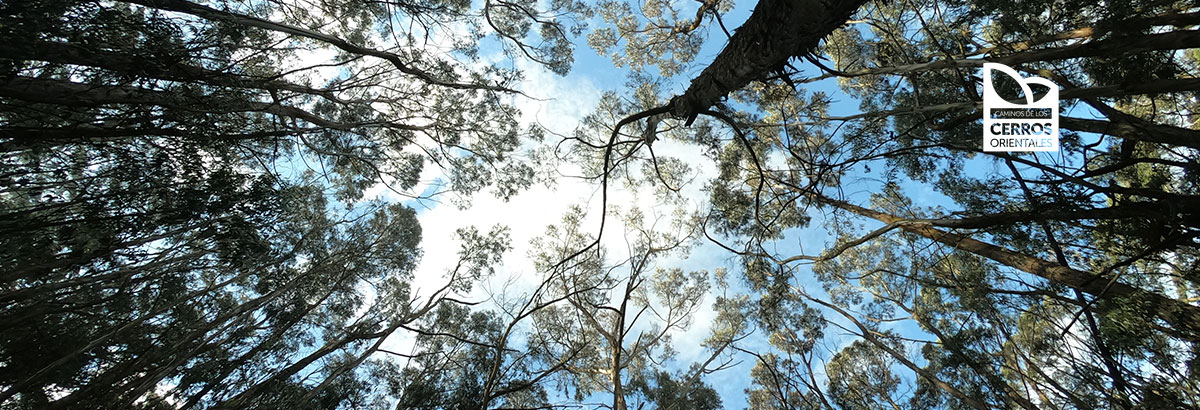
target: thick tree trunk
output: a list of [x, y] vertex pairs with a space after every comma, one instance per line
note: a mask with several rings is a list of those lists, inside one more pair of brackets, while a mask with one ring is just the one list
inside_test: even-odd
[[1081, 132], [1112, 135], [1120, 137], [1124, 139], [1194, 148], [1200, 149], [1200, 131], [1163, 124], [1159, 124], [1143, 121], [1131, 121], [1124, 119], [1115, 119], [1110, 121], [1060, 116], [1060, 123], [1063, 128]]
[[613, 346], [612, 361], [612, 371], [610, 375], [610, 379], [612, 384], [613, 398], [613, 410], [627, 410], [624, 387], [621, 378], [622, 367], [620, 361], [620, 355], [621, 345], [617, 344]]
[[781, 70], [790, 58], [808, 55], [816, 48], [820, 40], [845, 23], [849, 18], [867, 0], [761, 0], [746, 23], [736, 30], [726, 46], [708, 67], [693, 80], [689, 88], [671, 101], [672, 113], [678, 117], [692, 119], [699, 113], [714, 105], [721, 98], [753, 81], [767, 78], [771, 72]]

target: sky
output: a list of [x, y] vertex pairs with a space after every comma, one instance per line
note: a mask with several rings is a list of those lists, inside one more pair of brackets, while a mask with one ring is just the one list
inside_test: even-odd
[[[403, 202], [417, 210], [422, 230], [422, 256], [412, 279], [413, 296], [418, 300], [441, 288], [457, 261], [460, 244], [454, 236], [460, 228], [473, 227], [484, 233], [498, 225], [507, 227], [513, 244], [492, 277], [459, 300], [486, 301], [490, 291], [511, 283], [516, 290], [535, 283], [543, 276], [533, 265], [530, 255], [537, 251], [530, 242], [542, 236], [549, 225], [558, 223], [571, 207], [580, 206], [590, 214], [581, 229], [599, 233], [602, 192], [597, 180], [568, 177], [582, 172], [574, 163], [556, 164], [563, 177], [548, 186], [536, 185], [504, 201], [485, 192], [475, 195], [466, 207], [449, 201], [413, 200], [396, 196], [382, 184], [368, 190], [367, 197]], [[607, 57], [598, 56], [582, 36], [576, 40], [575, 63], [569, 75], [560, 76], [527, 59], [507, 57], [493, 47], [484, 47], [476, 65], [510, 64], [524, 72], [524, 80], [516, 86], [524, 95], [511, 95], [510, 102], [522, 111], [522, 123], [539, 125], [550, 131], [549, 141], [574, 132], [608, 92], [628, 97], [627, 69], [615, 67]], [[695, 176], [680, 192], [688, 201], [685, 209], [703, 214], [707, 210], [709, 198], [702, 185], [717, 173], [714, 165], [698, 146], [663, 138], [653, 145], [658, 156], [676, 158], [691, 166]], [[709, 336], [715, 316], [712, 306], [718, 293], [709, 292], [693, 316], [690, 327], [675, 334], [671, 346], [678, 351], [666, 370], [678, 371], [709, 356], [702, 343]], [[745, 290], [740, 284], [737, 258], [715, 243], [699, 240], [688, 252], [674, 253], [657, 261], [658, 267], [711, 272], [719, 268], [730, 268], [734, 294]], [[736, 366], [704, 377], [730, 408], [744, 407], [753, 357], [740, 355]], [[835, 240], [825, 229], [824, 214], [816, 213], [808, 227], [792, 229], [776, 245], [779, 254], [815, 254]], [[647, 224], [669, 217], [676, 205], [659, 205], [651, 193], [627, 190], [619, 184], [611, 184], [606, 194], [610, 208], [638, 208], [648, 215]], [[700, 73], [724, 46], [724, 34], [715, 28], [698, 57], [681, 74], [666, 81], [664, 97], [683, 92], [691, 78]], [[858, 169], [846, 176], [848, 200], [863, 204], [885, 179], [878, 170]], [[821, 92], [833, 96], [832, 116], [858, 114], [858, 102], [838, 89], [833, 79], [803, 85], [808, 93]], [[826, 310], [826, 318], [832, 322], [820, 354], [827, 359], [855, 337], [840, 332], [836, 325], [849, 326], [839, 316]], [[926, 184], [908, 184], [903, 187], [916, 206], [935, 207], [953, 203]], [[608, 218], [603, 245], [614, 253], [609, 260], [620, 260], [626, 242], [620, 220]], [[426, 166], [415, 192], [434, 192], [446, 178], [437, 166]], [[316, 49], [293, 62], [297, 68], [337, 59], [335, 53], [329, 49]], [[406, 352], [412, 349], [413, 334], [401, 331], [386, 340], [385, 350]], [[993, 162], [978, 158], [966, 162], [965, 172], [973, 174], [1006, 173]], [[743, 22], [755, 3], [743, 2], [723, 19], [731, 30]], [[800, 285], [818, 298], [826, 296], [808, 269], [800, 268]], [[930, 339], [910, 322], [899, 322], [901, 334], [916, 339]], [[339, 68], [328, 67], [308, 73], [316, 79], [337, 77]], [[752, 350], [767, 343], [761, 333], [741, 342]], [[697, 3], [692, 0], [667, 0], [692, 8]], [[868, 220], [861, 229], [872, 230], [881, 225]], [[447, 47], [435, 36], [429, 48]], [[900, 369], [896, 374], [912, 378], [911, 371]], [[797, 63], [814, 75], [811, 64]], [[450, 27], [449, 31], [461, 34], [462, 27]], [[1094, 112], [1088, 112], [1078, 117], [1098, 117]], [[523, 148], [532, 149], [537, 144], [529, 141]]]
[[[536, 185], [505, 201], [483, 192], [473, 197], [468, 208], [460, 208], [449, 202], [409, 201], [417, 210], [422, 229], [423, 254], [413, 284], [415, 294], [426, 295], [444, 284], [446, 272], [453, 268], [460, 245], [453, 235], [458, 228], [473, 226], [485, 232], [498, 223], [510, 229], [513, 247], [504, 257], [492, 282], [497, 287], [506, 282], [531, 283], [541, 276], [532, 265], [530, 241], [543, 234], [548, 225], [558, 223], [570, 206], [583, 206], [590, 216], [583, 226], [594, 234], [598, 228], [601, 196], [599, 186], [593, 179], [559, 178], [552, 187]], [[570, 135], [583, 117], [591, 113], [606, 91], [628, 96], [625, 86], [628, 69], [615, 68], [609, 58], [597, 55], [581, 37], [576, 42], [574, 66], [567, 76], [559, 76], [528, 60], [518, 58], [514, 62], [526, 77], [517, 88], [532, 98], [517, 96], [511, 100], [522, 112], [523, 122], [539, 124], [555, 134]], [[678, 351], [674, 364], [683, 368], [708, 356], [701, 343], [710, 333], [709, 325], [715, 316], [712, 307], [716, 294], [706, 296], [687, 331], [674, 335], [673, 347]], [[683, 187], [684, 196], [692, 200], [692, 210], [702, 209], [708, 197], [700, 188], [705, 175], [714, 175], [715, 168], [697, 147], [670, 140], [660, 140], [653, 145], [657, 156], [678, 158], [691, 165], [700, 177]], [[686, 255], [673, 255], [657, 264], [662, 267], [678, 267], [687, 272], [730, 265], [733, 256], [711, 243], [702, 243]], [[739, 367], [705, 377], [706, 382], [718, 389], [726, 405], [741, 406], [751, 363], [746, 361]], [[625, 207], [636, 206], [648, 215], [670, 213], [673, 208], [656, 204], [652, 195], [630, 192], [614, 184], [609, 190], [609, 203]], [[686, 79], [700, 72], [724, 44], [723, 37], [707, 43], [694, 64], [679, 77], [667, 92], [680, 93], [687, 87]], [[615, 251], [624, 248], [619, 222], [609, 217], [603, 238], [605, 246]], [[388, 348], [403, 351], [412, 345], [411, 334], [397, 334], [387, 341]], [[739, 25], [749, 14], [748, 2], [725, 18], [726, 24]], [[422, 178], [425, 183], [436, 184], [440, 177], [434, 167], [428, 167]], [[507, 60], [494, 50], [483, 50], [483, 62]], [[571, 169], [564, 164], [563, 174], [579, 175], [578, 169]], [[482, 298], [487, 287], [477, 287], [476, 296]], [[377, 194], [389, 195], [381, 188]], [[546, 138], [552, 142], [556, 137], [551, 135]]]
[[[558, 222], [570, 206], [581, 206], [590, 213], [584, 229], [598, 230], [601, 195], [599, 185], [594, 180], [559, 178], [552, 187], [537, 185], [505, 201], [484, 193], [474, 196], [469, 207], [461, 208], [449, 202], [410, 201], [410, 205], [417, 209], [422, 229], [423, 256], [416, 270], [413, 286], [417, 295], [427, 295], [444, 284], [446, 272], [453, 268], [460, 245], [453, 235], [458, 228], [473, 226], [485, 232], [498, 223], [510, 229], [513, 249], [506, 254], [492, 282], [496, 288], [505, 283], [531, 283], [541, 276], [532, 265], [530, 241], [544, 233], [547, 226]], [[598, 55], [580, 38], [576, 40], [575, 63], [567, 76], [559, 76], [532, 62], [519, 58], [514, 61], [526, 78], [517, 88], [532, 98], [517, 96], [511, 100], [521, 110], [524, 122], [539, 124], [555, 134], [570, 135], [579, 125], [580, 119], [591, 113], [605, 92], [613, 91], [620, 95], [630, 95], [625, 86], [628, 69], [614, 67], [610, 59]], [[704, 299], [687, 330], [674, 335], [672, 345], [678, 351], [671, 370], [685, 369], [692, 363], [702, 361], [711, 354], [700, 345], [710, 334], [714, 315], [712, 305], [717, 295], [711, 292]], [[715, 168], [698, 147], [663, 138], [653, 145], [658, 157], [675, 157], [692, 166], [698, 177], [683, 187], [683, 195], [691, 201], [691, 210], [704, 210], [708, 195], [701, 190], [703, 182], [715, 174]], [[660, 267], [678, 267], [687, 272], [737, 265], [734, 255], [705, 240], [685, 255], [674, 254], [659, 262]], [[703, 379], [718, 391], [727, 406], [743, 407], [752, 358], [740, 357], [740, 365], [707, 376]], [[677, 94], [686, 89], [690, 78], [699, 73], [724, 45], [724, 34], [717, 31], [718, 37], [709, 39], [695, 61], [665, 88], [666, 93]], [[672, 212], [673, 208], [656, 204], [652, 195], [626, 191], [614, 183], [609, 192], [609, 203], [625, 207], [637, 206], [649, 215]], [[624, 249], [619, 223], [611, 217], [606, 225], [604, 244], [612, 250]], [[737, 27], [748, 15], [753, 3], [745, 2], [724, 18], [727, 27]], [[397, 334], [386, 342], [386, 348], [404, 351], [412, 346], [411, 334]], [[821, 233], [805, 232], [789, 236], [789, 240], [826, 241]], [[436, 167], [428, 167], [421, 180], [432, 185], [440, 182]], [[507, 60], [500, 52], [483, 50], [483, 63]], [[836, 84], [831, 80], [809, 86], [837, 95]], [[578, 171], [565, 164], [560, 173], [579, 175]], [[485, 299], [486, 286], [476, 288], [476, 298]], [[765, 343], [761, 335], [755, 335], [748, 343]], [[858, 104], [841, 104], [841, 109], [854, 109]], [[819, 249], [824, 246], [809, 243], [808, 249]], [[379, 195], [390, 195], [386, 190], [377, 189]], [[730, 281], [737, 287], [740, 281], [735, 278]]]
[[[367, 197], [403, 202], [417, 210], [422, 230], [422, 257], [412, 280], [413, 293], [418, 301], [445, 285], [446, 274], [454, 267], [461, 244], [455, 239], [455, 231], [469, 226], [486, 233], [499, 224], [508, 228], [513, 248], [505, 254], [493, 277], [483, 286], [477, 286], [464, 300], [487, 301], [489, 292], [509, 285], [509, 291], [534, 284], [543, 276], [533, 267], [531, 241], [543, 235], [547, 226], [558, 223], [571, 206], [580, 206], [589, 213], [582, 227], [594, 235], [599, 229], [601, 206], [600, 184], [594, 180], [566, 177], [557, 179], [551, 186], [535, 185], [505, 201], [485, 192], [474, 195], [466, 208], [449, 201], [401, 199], [381, 184], [368, 191]], [[523, 124], [537, 124], [549, 131], [548, 141], [557, 142], [557, 135], [570, 135], [593, 110], [608, 91], [627, 98], [631, 93], [627, 85], [628, 68], [619, 68], [588, 46], [585, 37], [575, 38], [574, 63], [568, 75], [562, 77], [525, 58], [505, 56], [493, 43], [482, 43], [476, 68], [493, 64], [520, 69], [525, 78], [515, 87], [525, 95], [513, 95], [507, 101], [521, 110]], [[658, 157], [676, 157], [692, 167], [696, 177], [681, 188], [689, 211], [706, 212], [709, 195], [701, 188], [715, 173], [715, 167], [698, 146], [662, 138], [653, 145]], [[679, 371], [706, 359], [710, 353], [701, 344], [710, 334], [715, 315], [712, 305], [718, 295], [715, 290], [706, 295], [687, 329], [673, 335], [672, 347], [678, 351], [666, 370]], [[712, 272], [718, 268], [729, 268], [732, 293], [744, 292], [736, 257], [717, 245], [700, 239], [687, 253], [673, 253], [657, 262], [658, 267]], [[704, 377], [704, 381], [717, 390], [727, 408], [743, 408], [754, 357], [740, 355], [736, 366]], [[835, 238], [825, 231], [824, 214], [816, 213], [808, 227], [791, 229], [775, 246], [780, 255], [812, 254], [828, 247]], [[663, 82], [663, 98], [682, 93], [725, 44], [725, 34], [714, 26], [695, 60], [678, 75]], [[610, 184], [608, 195], [609, 207], [638, 208], [648, 215], [647, 224], [673, 211], [674, 207], [657, 204], [651, 194], [628, 191], [618, 184]], [[873, 171], [860, 168], [843, 178], [845, 193], [851, 202], [864, 203], [883, 183], [880, 166]], [[802, 85], [807, 93], [822, 92], [832, 97], [831, 117], [860, 113], [858, 101], [840, 90], [834, 78]], [[826, 360], [855, 338], [836, 327], [853, 327], [837, 314], [824, 308], [825, 318], [835, 324], [826, 328], [826, 337], [817, 354]], [[903, 184], [902, 188], [915, 205], [926, 207], [945, 206], [954, 202], [934, 191], [929, 184]], [[609, 260], [619, 260], [625, 245], [619, 220], [610, 217], [605, 227], [604, 246], [613, 253]], [[426, 51], [451, 50], [449, 38], [466, 34], [466, 26], [449, 26], [446, 35], [431, 35]], [[438, 167], [426, 166], [415, 192], [432, 193], [445, 178]], [[740, 2], [722, 19], [729, 29], [737, 28], [748, 16], [755, 2]], [[966, 161], [964, 172], [973, 174], [1008, 173], [993, 162], [978, 158]], [[829, 299], [807, 267], [798, 269], [799, 284], [815, 297]], [[388, 338], [383, 347], [389, 351], [412, 351], [413, 335], [404, 331]], [[334, 59], [334, 51], [317, 48], [294, 63], [299, 68]], [[893, 329], [908, 338], [929, 340], [933, 337], [920, 331], [910, 320], [893, 323]], [[767, 343], [761, 332], [741, 343], [754, 351]], [[580, 170], [569, 163], [561, 163], [558, 170], [563, 175], [581, 175]], [[676, 0], [685, 16], [694, 12], [694, 0]], [[811, 63], [799, 62], [793, 64], [810, 76], [819, 74]], [[316, 78], [329, 78], [338, 74], [333, 68], [309, 74]], [[869, 220], [861, 226], [865, 233], [882, 225]], [[898, 368], [895, 373], [912, 381], [912, 371]], [[1097, 114], [1063, 113], [1069, 115], [1096, 118]], [[523, 149], [534, 149], [538, 143], [527, 142]], [[825, 379], [818, 364], [818, 380]]]
[[[476, 194], [465, 209], [447, 201], [408, 201], [417, 210], [422, 228], [423, 255], [413, 281], [414, 294], [427, 295], [443, 285], [446, 272], [453, 268], [460, 245], [453, 236], [457, 229], [472, 226], [485, 233], [498, 223], [509, 228], [513, 247], [506, 255], [491, 282], [494, 288], [506, 283], [534, 283], [541, 276], [532, 265], [530, 241], [542, 235], [548, 225], [558, 223], [570, 206], [582, 206], [590, 216], [583, 226], [594, 234], [598, 229], [601, 195], [597, 181], [575, 178], [559, 178], [553, 186], [536, 185], [505, 201], [485, 193]], [[480, 64], [515, 64], [526, 76], [517, 88], [530, 97], [514, 96], [511, 102], [521, 109], [523, 122], [539, 124], [553, 133], [547, 139], [556, 142], [554, 134], [570, 135], [594, 108], [607, 90], [625, 96], [630, 94], [625, 85], [628, 69], [616, 68], [609, 59], [598, 55], [580, 37], [576, 42], [574, 66], [569, 74], [561, 77], [525, 59], [510, 60], [494, 49], [483, 49]], [[658, 157], [677, 157], [693, 167], [698, 176], [683, 188], [683, 195], [690, 200], [691, 211], [705, 211], [708, 198], [701, 185], [715, 174], [715, 167], [696, 146], [670, 140], [660, 140], [653, 145]], [[717, 296], [710, 292], [695, 314], [690, 328], [674, 336], [673, 347], [679, 351], [670, 370], [686, 369], [691, 363], [704, 360], [708, 354], [701, 345], [715, 316], [711, 306]], [[674, 255], [658, 263], [661, 267], [681, 267], [685, 272], [730, 267], [734, 291], [739, 291], [735, 257], [715, 244], [703, 241], [685, 255]], [[743, 408], [753, 358], [742, 355], [740, 365], [705, 377], [706, 383], [718, 390], [727, 407]], [[834, 239], [823, 230], [823, 216], [817, 214], [808, 228], [793, 229], [777, 245], [781, 254], [813, 253], [825, 248]], [[678, 76], [667, 81], [666, 95], [680, 94], [694, 77], [717, 55], [724, 44], [724, 34], [717, 30], [711, 34], [695, 61]], [[673, 208], [657, 205], [651, 195], [628, 191], [612, 183], [608, 201], [623, 207], [637, 206], [650, 215], [670, 212]], [[858, 102], [840, 91], [833, 79], [804, 85], [808, 92], [822, 91], [834, 98], [830, 116], [857, 114]], [[846, 180], [859, 180], [847, 193], [851, 201], [863, 203], [884, 179], [877, 173], [860, 170]], [[917, 206], [934, 206], [950, 202], [925, 184], [904, 187]], [[611, 249], [624, 249], [619, 223], [611, 217], [605, 227], [604, 245]], [[852, 339], [833, 326], [827, 329], [826, 359]], [[755, 3], [742, 1], [723, 21], [731, 30], [743, 22]], [[387, 349], [402, 352], [412, 348], [412, 335], [399, 333], [385, 343]], [[442, 177], [436, 167], [427, 167], [417, 191], [434, 189]], [[914, 338], [930, 339], [910, 324], [899, 331]], [[807, 286], [816, 297], [824, 296], [820, 285], [809, 278]], [[474, 297], [485, 300], [488, 286], [476, 287]], [[563, 163], [560, 173], [579, 175], [579, 170]], [[745, 342], [751, 345], [765, 343], [763, 335], [756, 335]], [[827, 319], [848, 326], [836, 314], [827, 312]], [[984, 163], [971, 161], [967, 167], [991, 167]], [[392, 195], [380, 187], [371, 194]], [[812, 276], [805, 269], [800, 276]], [[905, 369], [897, 374], [910, 375]], [[803, 69], [809, 64], [796, 64]]]

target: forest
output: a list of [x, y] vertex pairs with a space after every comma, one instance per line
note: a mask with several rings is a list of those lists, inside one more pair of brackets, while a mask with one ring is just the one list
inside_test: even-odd
[[[0, 0], [0, 409], [582, 409], [1200, 409], [1200, 70], [1200, 4], [1183, 0], [80, 0]], [[1056, 151], [985, 150], [986, 95], [991, 88], [1007, 101], [1028, 101], [1051, 91], [1000, 75], [985, 85], [984, 63], [998, 63], [1058, 86]]]

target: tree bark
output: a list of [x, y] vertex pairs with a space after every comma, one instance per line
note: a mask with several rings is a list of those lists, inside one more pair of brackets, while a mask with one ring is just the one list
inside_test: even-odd
[[681, 118], [687, 118], [689, 123], [699, 113], [711, 107], [723, 97], [753, 81], [767, 78], [771, 72], [781, 70], [790, 58], [810, 55], [817, 46], [820, 40], [845, 23], [849, 18], [867, 0], [761, 0], [744, 25], [738, 28], [725, 47], [712, 63], [695, 78], [685, 92], [671, 100], [672, 114]]
[[1062, 116], [1059, 121], [1063, 128], [1081, 132], [1111, 135], [1123, 138], [1146, 142], [1166, 144], [1200, 149], [1200, 131], [1168, 125], [1145, 122], [1134, 122], [1121, 119], [1114, 119], [1110, 121]]

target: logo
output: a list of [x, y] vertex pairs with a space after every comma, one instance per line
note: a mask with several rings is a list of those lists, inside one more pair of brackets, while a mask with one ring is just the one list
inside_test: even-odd
[[[984, 114], [983, 151], [994, 152], [1058, 151], [1059, 143], [1058, 86], [1047, 79], [1034, 76], [1024, 78], [1012, 68], [999, 63], [984, 63], [983, 68], [983, 100]], [[992, 80], [993, 70], [1003, 73], [1016, 81], [1025, 97], [1025, 104], [1010, 102], [1002, 98], [995, 92]], [[1038, 101], [1032, 101], [1034, 97], [1029, 84], [1036, 84], [1048, 87], [1050, 91]]]

